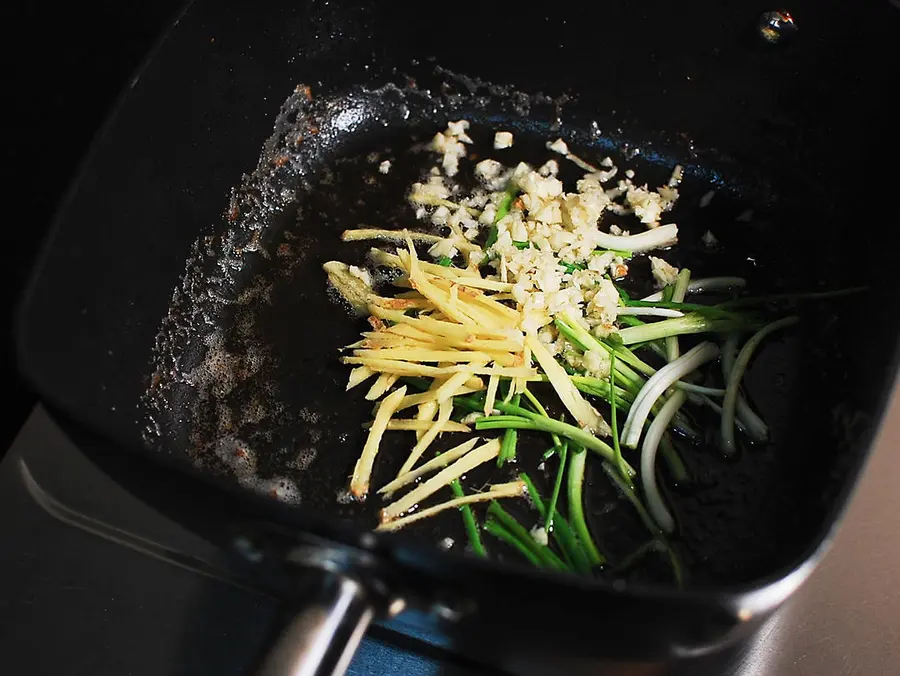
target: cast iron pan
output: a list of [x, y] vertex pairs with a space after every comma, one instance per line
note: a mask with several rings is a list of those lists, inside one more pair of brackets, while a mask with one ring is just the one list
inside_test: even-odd
[[[683, 70], [709, 82], [700, 89], [672, 76], [671, 60], [622, 56], [623, 39], [609, 33], [604, 71], [582, 61], [588, 30], [562, 17], [500, 14], [494, 22], [483, 7], [485, 37], [460, 52], [441, 41], [423, 44], [428, 22], [416, 12], [402, 14], [409, 41], [400, 47], [384, 39], [396, 16], [324, 6], [215, 9], [197, 2], [164, 42], [108, 126], [60, 218], [23, 305], [19, 345], [22, 368], [59, 415], [108, 443], [204, 481], [139, 480], [107, 450], [96, 455], [137, 493], [210, 535], [253, 516], [256, 537], [276, 538], [277, 560], [321, 569], [322, 551], [365, 590], [359, 611], [346, 616], [351, 641], [371, 606], [389, 607], [400, 595], [427, 606], [438, 592], [475, 603], [480, 612], [459, 619], [452, 633], [488, 660], [510, 663], [510, 654], [547, 653], [529, 638], [528, 610], [544, 612], [551, 601], [590, 623], [590, 631], [568, 630], [553, 649], [579, 656], [644, 657], [710, 648], [766, 613], [806, 577], [857, 473], [894, 374], [896, 317], [866, 334], [867, 350], [860, 350], [857, 328], [890, 298], [876, 231], [854, 231], [854, 248], [868, 252], [865, 266], [847, 252], [846, 214], [865, 211], [832, 170], [830, 137], [807, 127], [809, 111], [772, 72], [750, 73], [747, 65], [809, 69], [805, 85], [820, 95], [809, 47], [766, 51], [743, 40], [755, 14], [740, 22], [708, 8], [725, 37], [670, 38], [670, 26], [692, 26], [678, 16], [638, 17], [625, 6], [603, 9], [621, 23], [636, 22], [665, 45], [677, 43]], [[772, 429], [772, 443], [725, 462], [710, 445], [686, 449], [694, 481], [671, 494], [680, 522], [679, 548], [690, 572], [688, 591], [673, 590], [663, 571], [650, 570], [615, 581], [606, 572], [590, 583], [436, 552], [432, 543], [448, 535], [462, 544], [456, 514], [447, 514], [394, 539], [359, 535], [374, 524], [375, 504], [350, 504], [340, 498], [363, 439], [361, 393], [343, 393], [347, 370], [337, 362], [337, 346], [351, 342], [361, 327], [327, 291], [320, 265], [325, 259], [360, 260], [366, 248], [339, 243], [339, 231], [362, 223], [406, 226], [414, 222], [403, 193], [428, 160], [410, 149], [459, 116], [471, 120], [482, 143], [494, 128], [512, 129], [525, 159], [538, 162], [543, 140], [560, 135], [590, 158], [608, 154], [652, 184], [660, 184], [676, 162], [685, 165], [688, 175], [675, 219], [683, 230], [676, 262], [701, 274], [743, 274], [756, 293], [868, 284], [872, 291], [849, 302], [806, 305], [800, 330], [763, 351], [747, 378], [750, 396]], [[640, 540], [639, 525], [598, 474], [591, 483], [593, 525], [609, 554], [623, 556]], [[539, 20], [550, 34], [567, 34], [559, 50], [523, 55], [514, 76], [496, 63], [497, 41]], [[225, 200], [225, 187], [246, 170], [286, 94], [255, 168]], [[377, 484], [403, 459], [398, 446], [384, 450], [375, 472]], [[330, 542], [303, 543], [301, 556], [282, 542], [295, 537], [297, 526]], [[325, 576], [326, 605], [358, 594]], [[172, 97], [187, 95], [194, 107], [167, 114], [162, 82]], [[712, 228], [723, 247], [710, 253], [697, 245], [704, 230]], [[475, 638], [490, 623], [505, 624], [488, 645]], [[718, 193], [709, 209], [697, 210], [698, 198], [712, 186]], [[192, 77], [176, 67], [187, 53], [198, 60]], [[486, 74], [512, 86], [498, 86], [456, 73]], [[646, 627], [639, 637], [621, 629], [631, 621]], [[394, 160], [390, 175], [377, 174], [380, 159]], [[748, 207], [755, 211], [749, 224], [734, 221]], [[852, 165], [857, 148], [847, 146], [841, 160]], [[714, 63], [700, 58], [717, 49]]]

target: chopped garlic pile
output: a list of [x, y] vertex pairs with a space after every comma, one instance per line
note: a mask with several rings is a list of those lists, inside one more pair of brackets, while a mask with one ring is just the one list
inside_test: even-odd
[[[563, 312], [578, 319], [598, 337], [614, 332], [620, 298], [611, 281], [627, 276], [630, 252], [658, 248], [651, 245], [616, 251], [605, 245], [612, 237], [624, 243], [634, 239], [615, 226], [603, 227], [604, 213], [632, 214], [650, 230], [661, 228], [660, 219], [675, 203], [684, 170], [677, 165], [668, 184], [653, 190], [633, 182], [634, 171], [625, 172], [626, 178], [613, 183], [618, 171], [611, 158], [604, 158], [597, 169], [571, 153], [563, 139], [547, 142], [546, 147], [586, 170], [571, 193], [557, 177], [558, 162], [553, 158], [537, 169], [523, 162], [512, 168], [491, 157], [475, 163], [473, 173], [480, 186], [466, 196], [451, 180], [458, 173], [460, 160], [466, 157], [469, 123], [459, 119], [434, 136], [430, 148], [441, 155], [440, 170], [434, 167], [425, 182], [414, 184], [409, 200], [417, 207], [417, 216], [449, 229], [448, 237], [429, 248], [433, 259], [454, 258], [461, 252], [470, 270], [485, 263], [494, 271], [486, 278], [513, 285], [511, 294], [523, 316], [520, 328], [528, 333], [544, 329], [545, 341], [553, 356], [563, 353], [563, 341], [557, 341], [551, 318]], [[651, 258], [654, 275], [661, 285], [673, 283], [678, 271], [660, 258]], [[501, 130], [494, 135], [494, 149], [502, 149], [513, 145], [513, 134]], [[483, 249], [474, 244], [486, 229], [496, 227], [496, 240]], [[602, 364], [586, 366], [592, 372], [602, 373]], [[674, 240], [659, 241], [659, 246], [669, 246]]]

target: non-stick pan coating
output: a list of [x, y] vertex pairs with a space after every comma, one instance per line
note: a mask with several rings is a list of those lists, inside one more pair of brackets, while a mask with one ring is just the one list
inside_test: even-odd
[[[761, 364], [749, 374], [753, 399], [782, 442], [758, 455], [747, 454], [733, 472], [763, 466], [759, 491], [713, 477], [722, 492], [735, 485], [747, 497], [746, 520], [733, 529], [717, 513], [738, 502], [713, 490], [678, 499], [680, 512], [701, 511], [689, 558], [695, 581], [751, 579], [758, 590], [822, 551], [869, 447], [898, 363], [892, 190], [898, 179], [894, 112], [886, 98], [897, 57], [897, 11], [887, 2], [849, 9], [845, 4], [798, 0], [790, 6], [800, 28], [795, 40], [776, 46], [762, 45], [752, 31], [761, 8], [747, 3], [698, 2], [688, 11], [680, 4], [649, 6], [617, 0], [574, 7], [457, 2], [445, 25], [457, 38], [440, 39], [431, 15], [414, 2], [363, 3], [329, 0], [216, 3], [194, 0], [130, 85], [83, 166], [36, 267], [18, 318], [18, 366], [57, 416], [77, 423], [113, 446], [92, 454], [108, 469], [116, 457], [138, 476], [117, 476], [158, 506], [183, 495], [210, 495], [198, 482], [164, 472], [164, 478], [145, 480], [137, 453], [180, 471], [193, 467], [194, 456], [173, 440], [187, 437], [189, 408], [169, 391], [170, 412], [155, 412], [166, 442], [157, 439], [148, 453], [142, 444], [139, 400], [151, 383], [150, 351], [192, 242], [200, 233], [221, 234], [228, 229], [226, 191], [253, 165], [280, 103], [298, 82], [310, 83], [317, 102], [361, 84], [375, 89], [390, 79], [405, 87], [408, 73], [436, 95], [442, 90], [433, 65], [574, 99], [563, 107], [561, 134], [587, 131], [596, 119], [603, 140], [667, 152], [667, 163], [689, 159], [743, 186], [742, 203], [759, 204], [771, 227], [758, 223], [748, 235], [711, 221], [725, 247], [739, 257], [743, 246], [759, 246], [756, 288], [808, 288], [807, 284], [868, 284], [871, 290], [851, 303], [812, 307], [798, 334], [802, 339], [786, 406], [767, 396], [768, 374], [781, 371]], [[301, 182], [284, 167], [274, 183], [266, 178], [271, 161], [289, 145], [279, 141], [264, 152], [262, 173], [248, 182], [267, 188], [256, 217], [270, 252], [293, 215], [285, 213]], [[331, 156], [384, 148], [400, 134], [365, 120], [342, 140], [358, 139], [358, 151], [329, 141], [304, 158], [310, 168], [327, 166]], [[485, 581], [453, 557], [418, 557], [420, 578], [462, 581], [468, 590]], [[273, 512], [307, 528], [326, 512], [303, 509], [331, 501], [333, 487], [319, 493], [300, 482], [301, 505]], [[225, 513], [210, 499], [206, 527], [242, 513], [248, 502], [236, 500]], [[632, 636], [615, 633], [621, 616], [608, 614], [604, 648], [631, 645]], [[539, 135], [549, 131], [556, 117], [551, 103], [532, 111]], [[251, 270], [284, 269], [276, 255], [235, 277], [246, 288]], [[603, 600], [623, 613], [640, 612], [637, 592], [623, 606], [609, 593]], [[479, 588], [488, 594], [523, 576], [497, 576]], [[213, 239], [209, 270], [218, 271], [222, 242]], [[47, 129], [65, 153], [64, 112], [60, 129]], [[213, 483], [238, 486], [230, 474], [208, 475]], [[602, 516], [601, 529], [625, 522], [612, 513]], [[656, 606], [639, 623], [666, 620]], [[697, 637], [678, 608], [676, 626]], [[418, 121], [432, 133], [442, 114]], [[568, 599], [593, 604], [595, 597], [579, 594]], [[642, 636], [667, 641], [663, 629]], [[554, 601], [564, 585], [547, 585]], [[774, 343], [760, 359], [779, 356]], [[718, 544], [728, 556], [709, 558]], [[193, 510], [172, 509], [185, 521]], [[297, 433], [297, 453], [308, 441]], [[364, 412], [347, 405], [347, 416]]]
[[[688, 141], [614, 127], [606, 115], [585, 116], [574, 103], [518, 93], [438, 71], [435, 95], [414, 83], [371, 90], [356, 88], [319, 99], [309, 87], [299, 86], [284, 105], [255, 171], [236, 189], [218, 228], [197, 242], [159, 335], [146, 401], [146, 443], [173, 453], [185, 453], [205, 471], [228, 475], [246, 489], [336, 515], [369, 529], [376, 524], [377, 496], [362, 505], [346, 499], [347, 478], [366, 437], [361, 424], [372, 416], [362, 388], [344, 393], [348, 368], [338, 363], [338, 348], [353, 341], [363, 325], [327, 287], [321, 265], [325, 260], [363, 261], [370, 243], [342, 244], [340, 231], [363, 224], [388, 227], [416, 226], [413, 211], [404, 199], [409, 186], [433, 161], [422, 145], [451, 118], [472, 120], [477, 152], [487, 150], [493, 129], [512, 129], [517, 135], [516, 158], [540, 163], [551, 156], [542, 143], [561, 134], [589, 158], [611, 155], [652, 185], [662, 184], [676, 162], [688, 170], [681, 201], [671, 216], [681, 227], [681, 242], [673, 253], [673, 263], [690, 267], [696, 276], [735, 274], [748, 277], [752, 293], [837, 288], [853, 280], [831, 265], [837, 252], [826, 239], [821, 252], [792, 242], [798, 212], [810, 221], [825, 221], [828, 213], [804, 184], [696, 147]], [[681, 446], [694, 481], [670, 490], [680, 525], [678, 546], [693, 585], [727, 585], [750, 581], [788, 562], [822, 510], [822, 480], [811, 481], [818, 463], [833, 467], [845, 424], [842, 396], [820, 385], [824, 373], [832, 383], [843, 379], [845, 362], [835, 335], [851, 302], [807, 307], [801, 328], [789, 337], [771, 341], [748, 374], [749, 394], [771, 428], [771, 443], [744, 448], [736, 459], [724, 460], [712, 440]], [[602, 547], [619, 560], [647, 538], [629, 505], [618, 497], [599, 471], [589, 477], [590, 517]], [[411, 433], [390, 433], [376, 464], [374, 485], [384, 483], [396, 472], [410, 443]], [[448, 537], [464, 547], [458, 515], [447, 513], [409, 530], [436, 542]], [[533, 474], [543, 447], [533, 444], [525, 449], [519, 465]], [[514, 469], [475, 472], [469, 485], [509, 478]], [[700, 244], [701, 235], [711, 227], [721, 244], [711, 249]], [[711, 188], [718, 192], [709, 208], [699, 209], [699, 197]], [[638, 289], [646, 261], [631, 266]], [[384, 158], [393, 161], [387, 176], [376, 170]], [[749, 222], [735, 220], [748, 209], [754, 210]], [[714, 419], [700, 416], [698, 422], [714, 426]], [[824, 338], [830, 349], [815, 349]], [[563, 170], [576, 178], [574, 166]]]

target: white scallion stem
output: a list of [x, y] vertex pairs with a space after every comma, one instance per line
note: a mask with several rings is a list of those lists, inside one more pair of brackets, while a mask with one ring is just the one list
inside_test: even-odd
[[619, 329], [618, 334], [624, 344], [628, 345], [655, 340], [673, 335], [692, 334], [714, 331], [723, 323], [690, 312], [683, 317], [666, 319], [656, 322]]
[[722, 405], [721, 432], [722, 449], [725, 454], [732, 454], [736, 448], [734, 435], [735, 415], [740, 384], [744, 373], [758, 345], [769, 335], [775, 331], [798, 323], [800, 318], [793, 316], [778, 320], [767, 325], [755, 333], [745, 344], [739, 353], [730, 371], [726, 386], [726, 394]]
[[685, 392], [709, 396], [716, 396], [721, 397], [725, 395], [725, 390], [720, 388], [715, 388], [698, 385], [687, 382], [680, 381], [676, 384], [676, 388]]
[[741, 422], [745, 431], [749, 437], [756, 441], [765, 441], [768, 437], [768, 428], [764, 421], [753, 411], [744, 397], [739, 394], [736, 403], [736, 417], [737, 421]]
[[677, 310], [666, 308], [620, 306], [617, 310], [618, 315], [648, 316], [667, 317], [682, 317], [684, 313]]
[[727, 382], [732, 369], [737, 352], [739, 335], [736, 331], [728, 334], [722, 347], [721, 358], [722, 371], [724, 380]]
[[[688, 290], [691, 274], [689, 269], [685, 268], [679, 272], [673, 291], [672, 301], [676, 303], [682, 303]], [[665, 344], [666, 346], [666, 357], [668, 362], [672, 362], [680, 356], [680, 350], [678, 336], [671, 336], [666, 338]]]
[[[744, 398], [738, 397], [738, 401], [734, 423], [742, 432], [755, 441], [764, 441], [769, 438], [769, 429], [760, 417], [748, 406], [745, 411], [740, 405]], [[700, 403], [705, 404], [718, 414], [722, 416], [722, 407], [707, 396], [703, 394], [699, 395]]]
[[[689, 283], [687, 290], [688, 294], [700, 294], [712, 291], [717, 291], [725, 289], [737, 289], [746, 287], [746, 279], [738, 277], [714, 277], [708, 278], [697, 279]], [[657, 302], [662, 300], [663, 296], [661, 291], [652, 294], [640, 300], [646, 302]]]
[[630, 448], [636, 448], [640, 439], [643, 427], [656, 400], [679, 380], [705, 363], [717, 357], [719, 353], [718, 346], [710, 342], [705, 342], [698, 345], [681, 357], [661, 368], [646, 383], [636, 397], [630, 409], [623, 432], [623, 443]]
[[667, 224], [660, 227], [633, 235], [623, 236], [618, 236], [602, 233], [597, 233], [597, 247], [607, 249], [630, 251], [634, 253], [648, 251], [673, 245], [677, 242], [678, 229], [676, 224]]
[[688, 287], [688, 294], [699, 294], [726, 289], [738, 289], [746, 287], [746, 279], [738, 277], [715, 277], [698, 279], [691, 282]]
[[658, 446], [673, 417], [685, 400], [685, 395], [678, 390], [665, 403], [649, 427], [642, 446], [640, 463], [642, 484], [646, 499], [648, 508], [655, 522], [665, 533], [671, 533], [674, 529], [674, 520], [667, 508], [657, 485], [655, 467]]
[[[737, 396], [736, 409], [736, 418], [740, 428], [755, 441], [765, 441], [768, 437], [768, 428], [764, 421], [752, 410], [745, 398], [739, 391]], [[723, 377], [727, 383], [730, 374], [732, 370], [736, 355], [739, 336], [737, 332], [730, 333], [723, 345], [721, 358]]]

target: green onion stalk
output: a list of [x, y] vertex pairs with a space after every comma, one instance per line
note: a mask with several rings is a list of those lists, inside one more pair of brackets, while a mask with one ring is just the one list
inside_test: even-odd
[[570, 570], [569, 566], [554, 553], [549, 547], [539, 544], [527, 529], [520, 524], [507, 512], [502, 508], [498, 502], [493, 501], [488, 508], [488, 515], [501, 525], [533, 553], [535, 554], [545, 567], [561, 570]]
[[737, 330], [745, 330], [756, 327], [757, 323], [749, 319], [737, 317], [721, 318], [713, 318], [697, 313], [690, 313], [681, 317], [668, 319], [639, 326], [629, 327], [619, 330], [618, 335], [624, 345], [628, 345], [657, 340], [671, 336], [704, 333], [725, 333]]
[[510, 181], [505, 193], [498, 204], [492, 224], [489, 230], [488, 236], [485, 242], [485, 250], [489, 249], [497, 242], [498, 236], [498, 230], [497, 225], [502, 218], [509, 214], [513, 203], [519, 191], [518, 187], [514, 182]]
[[669, 560], [677, 585], [682, 588], [684, 580], [684, 574], [680, 560], [664, 534], [660, 529], [640, 500], [632, 487], [624, 482], [616, 469], [605, 461], [602, 465], [604, 471], [615, 486], [620, 490], [622, 494], [633, 506], [642, 522], [655, 539], [661, 543], [667, 551]]
[[[481, 417], [475, 421], [476, 430], [505, 429], [524, 429], [537, 430], [556, 434], [591, 450], [607, 460], [613, 461], [615, 457], [613, 449], [603, 441], [589, 432], [578, 427], [537, 414], [520, 407], [496, 401], [495, 408], [508, 415]], [[629, 475], [634, 476], [636, 471], [626, 464]]]
[[585, 463], [587, 454], [584, 449], [576, 446], [569, 457], [568, 476], [568, 499], [569, 511], [573, 529], [587, 552], [591, 565], [601, 565], [605, 563], [605, 559], [597, 548], [592, 538], [586, 523], [583, 510], [583, 487]]
[[[683, 303], [690, 283], [691, 273], [688, 268], [683, 268], [679, 273], [674, 286], [671, 300], [675, 303]], [[670, 336], [665, 339], [666, 353], [666, 359], [670, 362], [676, 360], [680, 355], [680, 350], [677, 336]]]
[[[478, 525], [470, 505], [465, 504], [460, 506], [460, 510], [466, 530], [469, 541], [473, 551], [480, 556], [486, 557], [487, 554], [481, 539]], [[450, 485], [455, 498], [459, 498], [464, 497], [464, 492], [458, 479], [454, 479]]]
[[567, 459], [568, 447], [568, 440], [562, 444], [558, 452], [559, 460], [559, 466], [557, 472], [545, 521], [545, 532], [549, 534], [552, 528], [556, 512], [556, 508], [561, 487], [562, 481]]
[[492, 519], [488, 519], [485, 523], [484, 527], [485, 531], [504, 542], [517, 551], [533, 565], [538, 568], [542, 568], [546, 567], [543, 561], [523, 542], [522, 542], [500, 524]]
[[[579, 542], [568, 521], [560, 513], [556, 513], [551, 535], [567, 558], [578, 572], [588, 574], [591, 570], [591, 565], [585, 549]], [[532, 504], [542, 519], [546, 520], [549, 512], [535, 485], [527, 474], [523, 473], [518, 476], [525, 484]]]

